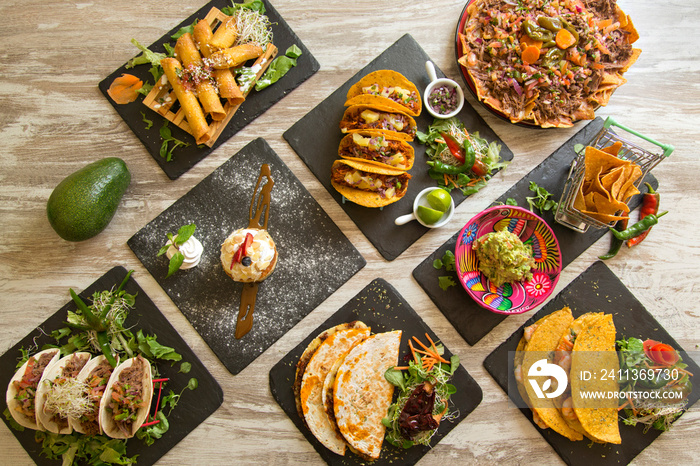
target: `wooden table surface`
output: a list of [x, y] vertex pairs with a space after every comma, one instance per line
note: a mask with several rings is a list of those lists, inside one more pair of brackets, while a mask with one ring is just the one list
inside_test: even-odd
[[[321, 70], [176, 181], [169, 180], [97, 88], [99, 82], [137, 53], [129, 39], [150, 44], [202, 6], [201, 0], [46, 2], [1, 1], [0, 93], [0, 249], [0, 352], [6, 351], [69, 300], [68, 287], [81, 291], [115, 265], [136, 269], [135, 278], [218, 380], [224, 391], [224, 405], [164, 457], [160, 464], [322, 464], [321, 458], [275, 402], [268, 387], [268, 370], [313, 330], [377, 276], [388, 280], [460, 359], [484, 391], [483, 402], [424, 458], [420, 464], [443, 464], [446, 460], [463, 464], [562, 464], [561, 459], [527, 420], [509, 404], [507, 397], [481, 365], [485, 357], [529, 318], [529, 314], [509, 317], [473, 347], [463, 340], [411, 276], [411, 271], [475, 215], [531, 170], [580, 128], [542, 131], [517, 127], [493, 117], [468, 95], [467, 99], [515, 153], [512, 165], [491, 180], [489, 186], [460, 205], [450, 225], [426, 234], [393, 262], [385, 261], [326, 191], [282, 137], [282, 133], [405, 33], [410, 33], [448, 77], [461, 81], [454, 58], [454, 32], [464, 1], [276, 0], [273, 4], [320, 63]], [[257, 136], [264, 137], [368, 261], [364, 268], [238, 375], [232, 377], [126, 245], [126, 240]], [[670, 211], [641, 247], [624, 251], [606, 264], [684, 348], [694, 352], [700, 342], [700, 258], [697, 187], [700, 112], [698, 2], [621, 1], [620, 6], [631, 16], [640, 34], [641, 57], [626, 75], [628, 81], [597, 114], [614, 116], [630, 127], [676, 147], [672, 156], [654, 169], [662, 194], [662, 207]], [[54, 187], [67, 175], [104, 156], [122, 156], [132, 172], [132, 182], [108, 228], [92, 240], [69, 244], [54, 233], [46, 218], [46, 202]], [[676, 424], [636, 458], [635, 465], [661, 460], [688, 465], [700, 457], [700, 416], [696, 407], [685, 414]], [[609, 246], [607, 235], [564, 269], [555, 293], [588, 268]], [[6, 426], [0, 427], [0, 448], [3, 464], [31, 464], [31, 460]]]

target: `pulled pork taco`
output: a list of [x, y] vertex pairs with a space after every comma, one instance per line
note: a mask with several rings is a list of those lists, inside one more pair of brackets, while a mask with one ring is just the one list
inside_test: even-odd
[[383, 207], [399, 200], [405, 195], [411, 175], [402, 170], [394, 169], [369, 162], [343, 159], [334, 161], [331, 171], [331, 185], [342, 195], [351, 202], [367, 207]]
[[36, 397], [36, 415], [39, 422], [47, 431], [58, 434], [71, 434], [73, 429], [68, 418], [75, 413], [82, 412], [81, 391], [77, 377], [83, 368], [91, 358], [91, 354], [87, 352], [77, 352], [66, 356], [47, 367], [38, 387]]
[[9, 411], [14, 420], [23, 427], [36, 430], [45, 430], [43, 426], [36, 417], [36, 400], [37, 390], [43, 375], [48, 367], [59, 359], [59, 349], [48, 349], [35, 354], [28, 359], [13, 376], [8, 386], [6, 394], [6, 402]]
[[410, 170], [414, 164], [415, 155], [413, 147], [404, 140], [393, 139], [377, 132], [368, 131], [366, 132], [354, 132], [343, 137], [340, 143], [338, 152], [339, 156], [346, 159], [353, 160], [372, 162], [387, 166], [392, 168], [404, 170]]
[[88, 405], [84, 411], [80, 416], [73, 417], [69, 417], [69, 422], [75, 431], [87, 435], [94, 436], [102, 434], [103, 430], [99, 423], [100, 403], [114, 369], [104, 355], [100, 355], [91, 359], [83, 368], [78, 375], [77, 380], [83, 384], [84, 394], [88, 401]]
[[133, 437], [144, 422], [149, 413], [153, 392], [152, 377], [150, 363], [140, 355], [120, 363], [113, 372], [103, 396], [100, 405], [100, 424], [105, 434], [110, 437], [123, 439]]
[[409, 141], [413, 140], [416, 134], [417, 126], [415, 121], [410, 115], [387, 106], [378, 104], [370, 105], [353, 105], [347, 108], [344, 113], [340, 123], [340, 128], [343, 133], [350, 133], [364, 131], [374, 131], [392, 138]]
[[392, 70], [377, 70], [366, 75], [351, 87], [347, 93], [345, 106], [360, 105], [383, 105], [408, 114], [415, 117], [421, 114], [422, 104], [419, 92], [415, 85], [400, 73]]

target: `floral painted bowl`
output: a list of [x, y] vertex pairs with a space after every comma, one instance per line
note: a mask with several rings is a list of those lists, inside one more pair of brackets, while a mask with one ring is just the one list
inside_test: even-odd
[[[562, 268], [561, 252], [558, 241], [550, 227], [543, 219], [527, 209], [512, 206], [500, 205], [484, 210], [469, 221], [458, 235], [455, 251], [456, 271], [460, 282], [469, 295], [481, 306], [492, 312], [502, 314], [517, 314], [526, 312], [540, 305], [549, 297], [556, 285]], [[518, 235], [523, 242], [531, 246], [536, 264], [532, 270], [533, 276], [529, 281], [506, 283], [499, 287], [494, 286], [478, 269], [479, 261], [472, 247], [474, 241], [489, 232], [507, 230]]]

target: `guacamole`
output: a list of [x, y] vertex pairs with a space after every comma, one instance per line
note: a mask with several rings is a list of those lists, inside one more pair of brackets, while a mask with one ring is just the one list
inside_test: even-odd
[[482, 236], [475, 241], [472, 246], [479, 261], [479, 269], [490, 281], [494, 285], [498, 287], [506, 283], [532, 279], [531, 270], [535, 265], [531, 246], [524, 244], [518, 236], [506, 230], [492, 232]]

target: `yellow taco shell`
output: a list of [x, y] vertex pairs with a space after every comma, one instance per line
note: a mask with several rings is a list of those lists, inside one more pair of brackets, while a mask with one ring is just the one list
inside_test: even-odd
[[391, 70], [377, 70], [366, 75], [362, 78], [349, 89], [346, 98], [345, 106], [360, 105], [381, 105], [395, 109], [413, 116], [419, 116], [422, 110], [422, 103], [419, 91], [413, 82], [397, 71]]
[[339, 126], [343, 133], [349, 133], [365, 131], [374, 131], [395, 139], [410, 141], [414, 139], [417, 129], [417, 125], [413, 117], [405, 112], [399, 111], [394, 108], [384, 105], [353, 105], [347, 108], [344, 113]]
[[[405, 195], [411, 175], [402, 170], [394, 169], [374, 163], [354, 160], [343, 159], [334, 161], [331, 171], [331, 185], [342, 195], [348, 200], [359, 205], [366, 207], [374, 208], [386, 206], [399, 200]], [[373, 175], [381, 175], [397, 177], [401, 183], [400, 187], [397, 187], [393, 196], [386, 196], [377, 191], [370, 191], [350, 186], [344, 183], [345, 175], [342, 173], [347, 170], [347, 166], [355, 170], [357, 178], [370, 179]]]

